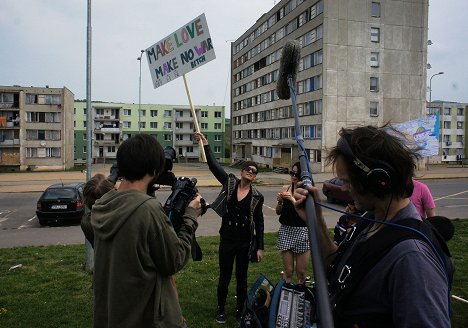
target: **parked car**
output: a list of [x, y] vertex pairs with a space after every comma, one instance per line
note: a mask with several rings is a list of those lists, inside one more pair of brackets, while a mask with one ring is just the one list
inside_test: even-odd
[[349, 190], [345, 187], [344, 188], [343, 181], [336, 177], [329, 180], [324, 181], [322, 189], [323, 194], [327, 197], [327, 201], [331, 203], [341, 203], [346, 204], [352, 202], [352, 198], [351, 198]]
[[69, 221], [79, 221], [83, 217], [85, 206], [84, 207], [83, 193], [84, 183], [71, 183], [69, 184], [55, 184], [48, 187], [43, 193], [37, 202], [36, 214], [38, 218], [40, 225], [46, 225], [50, 222], [56, 222], [64, 220]]

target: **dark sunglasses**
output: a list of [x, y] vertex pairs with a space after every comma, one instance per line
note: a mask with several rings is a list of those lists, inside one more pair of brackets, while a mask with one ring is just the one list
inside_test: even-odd
[[292, 178], [293, 176], [297, 178], [300, 178], [300, 174], [301, 173], [297, 172], [290, 171], [289, 174]]
[[247, 167], [243, 169], [245, 171], [252, 174], [257, 175], [258, 172], [259, 171], [254, 168]]

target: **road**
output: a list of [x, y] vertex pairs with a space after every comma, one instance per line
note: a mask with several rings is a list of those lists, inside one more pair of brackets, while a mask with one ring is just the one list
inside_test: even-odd
[[[76, 223], [68, 224], [59, 224], [48, 227], [41, 227], [35, 215], [36, 202], [40, 195], [37, 191], [28, 193], [0, 193], [0, 248], [4, 248], [20, 246], [30, 246], [60, 244], [77, 244], [85, 242], [80, 227]], [[468, 206], [468, 179], [455, 179], [423, 180], [429, 187], [435, 200], [437, 208], [437, 214], [451, 218], [464, 218], [468, 217], [466, 213]], [[266, 232], [275, 232], [279, 229], [278, 217], [275, 212], [276, 194], [281, 187], [275, 186], [260, 186], [259, 188], [265, 197], [264, 211]], [[196, 234], [202, 236], [217, 235], [220, 225], [220, 219], [211, 209], [199, 220], [199, 228]], [[203, 187], [198, 190], [208, 202], [214, 200], [219, 191], [219, 187]], [[340, 214], [324, 208], [324, 215], [328, 226], [333, 227]], [[171, 193], [169, 188], [158, 191], [158, 197], [163, 203]], [[329, 205], [342, 210], [344, 206], [325, 203]]]

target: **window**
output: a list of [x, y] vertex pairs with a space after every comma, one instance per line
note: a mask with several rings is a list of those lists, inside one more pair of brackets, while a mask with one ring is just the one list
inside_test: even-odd
[[164, 129], [171, 129], [172, 127], [172, 123], [170, 122], [165, 122], [164, 125]]
[[99, 115], [104, 115], [104, 109], [102, 108], [96, 108], [96, 114]]
[[61, 103], [61, 96], [59, 95], [45, 95], [31, 94], [27, 94], [26, 97], [26, 103], [29, 104], [43, 104], [56, 105], [60, 105]]
[[131, 122], [127, 121], [122, 122], [124, 123], [123, 126], [125, 128], [131, 128]]
[[83, 146], [83, 153], [86, 153], [87, 151], [87, 146]]
[[107, 152], [110, 153], [115, 153], [115, 146], [108, 146], [107, 148]]
[[370, 77], [370, 91], [375, 92], [379, 91], [379, 79], [376, 77]]
[[451, 129], [451, 121], [444, 121], [443, 124], [443, 128], [446, 129]]
[[170, 134], [164, 134], [164, 140], [167, 141], [171, 141], [172, 139], [172, 135]]
[[49, 148], [45, 148], [46, 153], [45, 157], [61, 157], [61, 148], [55, 147], [51, 147]]
[[219, 111], [215, 111], [214, 115], [216, 119], [217, 118], [221, 118], [222, 117], [222, 113]]
[[201, 123], [201, 129], [208, 129], [208, 123]]
[[374, 17], [380, 17], [381, 13], [380, 3], [378, 2], [372, 2], [371, 9], [371, 16]]
[[457, 122], [457, 129], [463, 129], [464, 128], [463, 125], [464, 122]]
[[187, 146], [186, 148], [186, 152], [191, 153], [193, 153], [193, 146]]
[[380, 42], [380, 28], [371, 27], [371, 42]]
[[444, 110], [444, 115], [451, 115], [451, 108], [449, 107], [445, 107]]
[[463, 116], [464, 110], [464, 108], [460, 107], [458, 108], [457, 109], [457, 115], [459, 116]]
[[87, 122], [85, 121], [83, 121], [83, 127], [87, 127]]
[[124, 109], [124, 116], [131, 116], [131, 109]]
[[214, 149], [214, 153], [221, 153], [221, 147], [219, 146], [215, 146]]
[[379, 52], [371, 52], [370, 59], [370, 66], [373, 67], [379, 67]]
[[139, 128], [141, 129], [142, 128], [146, 128], [146, 122], [139, 122]]
[[184, 140], [183, 135], [181, 134], [176, 134], [175, 137], [176, 137], [175, 140], [180, 141]]
[[215, 141], [221, 141], [222, 140], [222, 136], [220, 135], [215, 135], [214, 138]]
[[379, 103], [377, 102], [371, 101], [370, 104], [370, 115], [371, 117], [375, 117], [379, 116]]
[[208, 111], [201, 111], [201, 117], [208, 117]]
[[171, 110], [165, 110], [164, 113], [164, 117], [171, 117], [172, 115], [172, 114]]
[[158, 111], [156, 110], [150, 110], [150, 116], [153, 117], [157, 117], [158, 115]]
[[145, 117], [146, 115], [146, 110], [139, 110], [139, 114], [141, 117]]
[[183, 123], [179, 122], [176, 122], [176, 129], [183, 129]]
[[214, 128], [215, 130], [220, 129], [221, 129], [221, 123], [214, 123]]
[[176, 117], [183, 117], [183, 111], [181, 110], [176, 110]]
[[155, 129], [159, 128], [158, 127], [158, 122], [150, 122], [150, 128]]

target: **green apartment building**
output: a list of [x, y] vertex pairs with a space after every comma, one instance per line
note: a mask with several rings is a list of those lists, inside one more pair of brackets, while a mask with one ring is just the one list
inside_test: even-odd
[[[135, 134], [142, 133], [153, 135], [159, 141], [163, 147], [170, 146], [174, 148], [179, 161], [198, 161], [200, 152], [199, 145], [193, 138], [194, 126], [191, 108], [187, 105], [137, 104], [120, 103], [93, 102], [91, 106], [92, 128], [92, 158], [94, 163], [114, 162], [119, 145], [125, 140]], [[206, 135], [217, 159], [224, 162], [225, 154], [225, 106], [195, 106], [196, 116], [201, 132]], [[88, 138], [86, 134], [87, 126], [87, 107], [85, 101], [75, 101], [74, 108], [74, 158], [76, 164], [86, 162]]]

